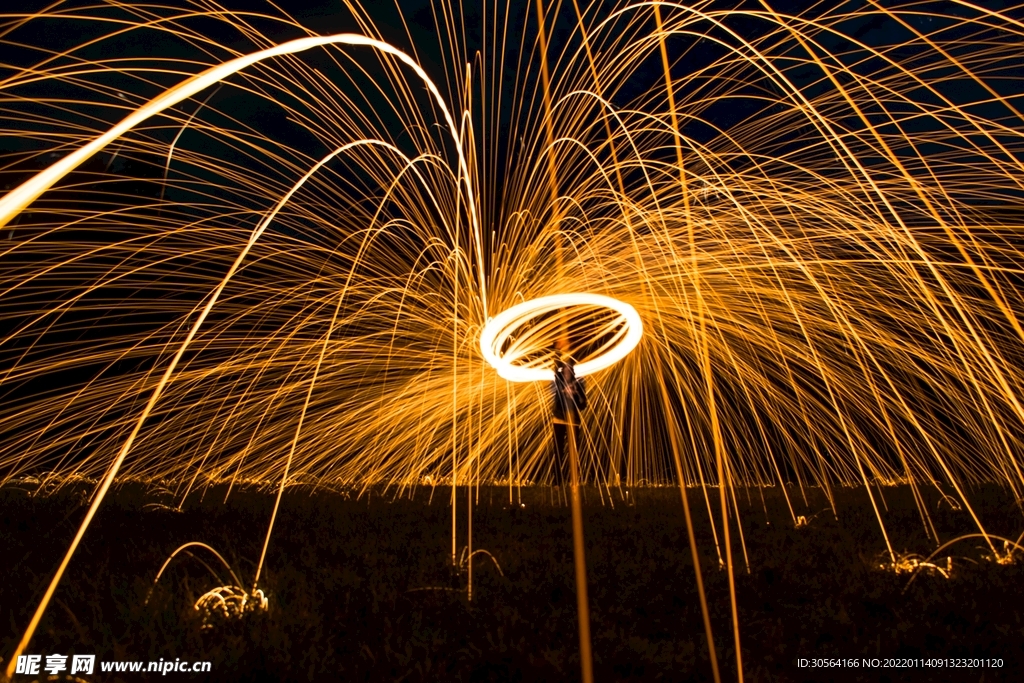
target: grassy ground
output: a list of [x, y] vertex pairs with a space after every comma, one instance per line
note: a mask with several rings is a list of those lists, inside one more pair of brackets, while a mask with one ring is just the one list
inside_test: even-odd
[[[235, 490], [225, 505], [223, 489], [191, 497], [180, 512], [159, 506], [172, 500], [128, 484], [110, 493], [61, 585], [28, 652], [96, 654], [99, 660], [211, 660], [215, 680], [474, 681], [578, 681], [579, 664], [570, 513], [545, 487], [522, 489], [524, 507], [509, 503], [509, 489], [483, 488], [473, 515], [473, 547], [489, 550], [503, 573], [482, 553], [475, 558], [473, 602], [466, 600], [466, 576], [451, 569], [449, 489], [421, 489], [406, 497], [298, 491], [285, 494], [260, 586], [269, 596], [270, 611], [204, 628], [192, 603], [218, 582], [196, 557], [177, 557], [145, 605], [146, 596], [164, 559], [183, 542], [204, 541], [221, 552], [246, 584], [251, 583], [273, 502], [271, 493]], [[764, 681], [865, 680], [1021, 680], [1024, 634], [1024, 559], [1005, 566], [981, 559], [988, 551], [980, 539], [965, 541], [941, 556], [952, 555], [952, 577], [921, 574], [905, 592], [909, 576], [880, 570], [885, 545], [864, 489], [837, 491], [838, 522], [820, 491], [788, 491], [809, 524], [795, 529], [780, 490], [738, 492], [749, 574], [735, 524], [732, 528], [745, 680]], [[710, 680], [710, 665], [678, 489], [636, 489], [625, 500], [614, 491], [614, 507], [589, 488], [584, 509], [596, 680]], [[0, 654], [9, 655], [84, 513], [85, 484], [47, 496], [31, 496], [31, 487], [0, 488], [0, 546], [4, 563], [0, 585]], [[727, 573], [720, 570], [702, 493], [690, 490], [718, 657], [725, 680], [736, 680]], [[797, 667], [798, 658], [1001, 657], [1003, 669], [941, 670], [815, 670]], [[896, 551], [931, 552], [908, 488], [884, 489], [886, 525]], [[1017, 538], [1024, 521], [1013, 500], [994, 487], [970, 493], [989, 531]], [[966, 512], [953, 510], [932, 491], [926, 501], [943, 540], [976, 530]], [[465, 545], [465, 491], [460, 489], [460, 546]], [[145, 680], [144, 673], [105, 678], [98, 674], [85, 680]], [[202, 680], [202, 675], [170, 673], [170, 679]], [[210, 555], [196, 554], [223, 576]]]

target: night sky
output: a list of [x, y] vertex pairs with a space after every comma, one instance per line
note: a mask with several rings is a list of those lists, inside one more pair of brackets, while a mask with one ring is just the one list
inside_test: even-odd
[[[509, 132], [516, 129], [515, 110], [539, 109], [539, 88], [515, 90], [515, 73], [536, 49], [536, 17], [532, 2], [510, 3], [507, 39], [500, 45], [500, 37], [484, 28], [494, 20], [494, 3], [466, 2], [456, 6], [463, 31], [451, 35], [437, 18], [442, 6], [423, 0], [405, 0], [399, 3], [370, 3], [363, 9], [385, 40], [413, 54], [453, 104], [457, 98], [449, 80], [457, 77], [465, 61], [473, 62], [476, 126], [488, 129], [479, 118], [484, 108], [489, 110], [491, 134], [501, 138], [494, 157], [482, 159], [490, 177], [501, 177], [527, 141], [515, 140]], [[62, 102], [60, 117], [98, 129], [97, 121], [115, 122], [124, 116], [124, 103], [140, 104], [183, 77], [175, 74], [147, 73], [135, 77], [107, 73], [86, 79], [109, 89], [102, 94], [68, 84], [43, 83], [20, 87], [19, 96], [87, 100], [90, 104]], [[290, 122], [278, 104], [242, 92], [229, 81], [179, 105], [186, 112], [200, 106], [230, 116], [291, 148], [317, 158], [326, 148], [325, 142]], [[112, 22], [43, 20], [14, 29], [0, 49], [0, 78], [39, 61], [45, 50], [64, 51], [108, 33], [118, 24]], [[151, 66], [154, 60], [200, 60], [207, 64], [229, 55], [225, 50], [205, 55], [164, 32], [137, 29], [75, 52], [81, 58], [124, 59], [126, 65]], [[772, 107], [760, 92], [745, 100], [741, 88], [732, 97], [701, 111], [705, 124], [689, 121], [682, 132], [703, 143], [718, 135], [712, 126], [726, 131]], [[287, 15], [315, 35], [363, 31], [344, 2], [301, 0], [287, 4]], [[51, 143], [16, 135], [0, 135], [0, 154], [12, 153], [0, 176], [0, 188], [10, 189], [62, 153], [32, 154], [50, 147]], [[303, 35], [299, 29], [268, 18], [284, 16], [269, 3], [237, 0], [222, 6], [239, 14], [270, 41], [280, 43]], [[721, 47], [693, 37], [677, 37], [667, 42], [674, 73], [685, 85], [686, 76], [722, 54]], [[579, 37], [571, 4], [561, 3], [547, 10], [553, 87], [558, 88], [558, 53], [563, 47], [578, 48]], [[892, 45], [910, 36], [890, 18], [854, 17], [838, 26], [845, 34], [870, 46]], [[621, 83], [608, 95], [619, 108], [633, 104], [663, 78], [657, 53], [627, 82]], [[257, 48], [253, 41], [223, 22], [205, 18], [182, 22], [224, 47], [244, 54]], [[147, 159], [118, 159], [115, 145], [90, 162], [91, 167], [144, 178], [161, 174], [159, 168], [146, 169]], [[1019, 102], [1024, 88], [1024, 66], [1006, 64], [990, 85]], [[810, 97], [830, 86], [815, 67], [791, 68], [786, 74]], [[864, 2], [819, 3], [809, 8], [805, 1], [779, 0], [771, 5], [779, 13], [814, 13], [821, 8], [859, 9]], [[978, 98], [980, 90], [963, 78], [942, 83], [943, 93], [954, 102]], [[752, 39], [764, 32], [763, 21], [736, 15], [727, 23], [737, 34]], [[354, 51], [355, 64], [368, 72], [347, 74], [361, 89], [381, 76], [371, 61]], [[338, 67], [321, 49], [301, 54], [298, 59], [328, 75]], [[400, 145], [402, 122], [386, 107], [378, 108], [378, 127], [396, 134]], [[922, 12], [939, 11], [951, 17], [972, 14], [950, 2], [919, 3]], [[830, 34], [819, 40], [836, 55], [851, 47], [851, 42]], [[152, 11], [152, 16], [166, 16], [191, 4], [173, 0]], [[615, 4], [596, 2], [585, 8], [587, 18], [605, 16]], [[111, 8], [93, 12], [91, 16], [125, 20], [133, 12]], [[498, 211], [489, 220], [500, 225], [501, 198], [488, 196], [484, 211]], [[975, 113], [988, 119], [1006, 115], [997, 104], [975, 108]], [[715, 2], [709, 8], [761, 9], [757, 2], [735, 3]], [[931, 31], [944, 20], [925, 16], [908, 19]], [[1004, 10], [1017, 4], [1006, 0], [989, 0], [986, 8]], [[1009, 16], [1024, 17], [1024, 5], [1008, 11]], [[526, 81], [538, 78], [535, 58]], [[189, 197], [171, 192], [167, 199], [187, 201]], [[501, 92], [494, 84], [500, 74], [505, 80]], [[913, 54], [897, 50], [894, 55], [908, 60]], [[873, 66], [869, 60], [858, 67], [868, 73]], [[499, 47], [505, 51], [503, 61], [494, 56]], [[74, 1], [61, 4], [61, 8], [75, 8]], [[523, 104], [520, 93], [535, 99]], [[39, 109], [23, 102], [15, 107]], [[175, 131], [163, 133], [169, 143]], [[148, 161], [155, 167], [161, 161], [156, 157]], [[372, 91], [367, 104], [375, 109]], [[200, 69], [194, 65], [184, 70], [194, 73]], [[527, 53], [520, 55], [520, 38]], [[145, 193], [141, 187], [128, 192]]]

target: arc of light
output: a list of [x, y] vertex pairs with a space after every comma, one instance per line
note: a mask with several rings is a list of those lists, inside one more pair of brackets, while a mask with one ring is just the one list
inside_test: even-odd
[[387, 43], [360, 34], [336, 34], [327, 36], [315, 36], [297, 39], [224, 62], [193, 76], [170, 88], [137, 109], [107, 131], [23, 183], [0, 199], [0, 229], [61, 179], [111, 142], [144, 121], [247, 67], [272, 57], [293, 54], [317, 47], [333, 45], [367, 46], [394, 57], [413, 70], [424, 83], [441, 110], [458, 155], [461, 179], [465, 185], [474, 241], [477, 253], [477, 263], [484, 315], [487, 316], [487, 299], [484, 272], [482, 242], [475, 197], [464, 149], [458, 134], [458, 128], [439, 90], [423, 69], [407, 54]]
[[479, 340], [481, 353], [490, 365], [495, 368], [500, 376], [509, 381], [520, 382], [551, 381], [552, 376], [550, 368], [533, 368], [516, 366], [499, 355], [501, 344], [507, 337], [509, 333], [536, 315], [571, 306], [589, 305], [614, 310], [622, 316], [626, 323], [626, 334], [613, 348], [591, 360], [575, 366], [575, 376], [582, 377], [607, 368], [624, 358], [639, 342], [643, 335], [643, 323], [637, 311], [630, 305], [610, 297], [591, 293], [568, 293], [548, 296], [529, 300], [509, 308], [487, 322], [480, 334]]
[[[682, 502], [684, 510], [697, 585], [712, 671], [715, 683], [720, 683], [720, 676], [704, 586], [685, 485], [676, 432], [670, 427], [669, 432], [679, 479]], [[573, 1], [581, 36], [597, 92], [591, 94], [609, 110], [621, 128], [626, 131], [618, 114], [605, 100], [594, 58], [577, 0]], [[637, 246], [635, 233], [626, 208], [626, 192], [609, 118], [606, 112], [602, 117], [607, 136], [620, 193], [622, 199], [620, 203], [629, 235], [635, 251]], [[692, 233], [689, 201], [685, 198], [688, 230]], [[648, 278], [647, 268], [638, 257], [638, 266], [644, 275], [644, 283]], [[663, 379], [661, 385], [664, 402], [668, 405], [667, 388]], [[664, 324], [659, 307], [654, 303], [663, 330]], [[664, 35], [659, 26], [659, 39], [664, 51]], [[716, 546], [718, 548], [717, 532], [711, 524]], [[634, 145], [632, 137], [626, 132], [630, 146]], [[677, 376], [674, 362], [671, 366], [673, 376]], [[675, 119], [675, 109], [673, 105], [672, 114]], [[670, 81], [668, 69], [665, 76]], [[645, 168], [645, 178], [650, 182]], [[680, 163], [680, 175], [684, 173]], [[679, 143], [677, 136], [676, 141], [677, 151]]]
[[228, 283], [258, 239], [283, 207], [314, 173], [337, 155], [349, 149], [362, 145], [379, 144], [402, 154], [390, 144], [377, 140], [359, 140], [342, 146], [327, 155], [308, 171], [275, 206], [254, 231], [226, 274], [209, 299], [162, 376], [128, 438], [104, 478], [73, 540], [53, 577], [7, 667], [6, 674], [7, 680], [13, 676], [18, 657], [28, 645], [64, 572], [136, 438], [187, 348]]
[[[681, 131], [679, 125], [675, 97], [675, 83], [671, 75], [671, 69], [665, 41], [665, 32], [659, 5], [654, 3], [654, 13], [658, 34], [659, 51], [661, 57], [669, 108], [670, 120], [683, 200], [684, 215], [690, 252], [690, 265], [692, 269], [692, 281], [696, 297], [699, 331], [699, 356], [703, 369], [715, 451], [723, 530], [731, 608], [738, 680], [743, 683], [743, 671], [737, 601], [734, 576], [724, 472], [725, 457], [716, 401], [714, 375], [711, 368], [711, 355], [706, 328], [707, 320], [704, 298], [701, 289], [701, 275], [696, 265], [696, 244], [682, 148], [680, 143]], [[718, 679], [717, 661], [717, 657], [713, 661], [713, 673]], [[662, 392], [667, 398], [667, 389], [662, 381]], [[677, 452], [676, 442], [672, 440], [673, 450]], [[710, 623], [706, 622], [707, 630], [710, 635]]]
[[165, 165], [164, 184], [161, 189], [161, 201], [163, 198], [167, 179], [174, 151], [178, 141], [194, 119], [216, 93], [219, 92], [220, 86], [209, 94], [192, 113], [179, 130], [169, 148]]
[[[862, 178], [879, 198], [899, 224], [904, 227], [901, 218], [879, 188], [876, 182], [828, 121], [807, 99], [801, 90], [794, 85], [771, 61], [767, 55], [710, 15], [695, 9], [668, 2], [653, 1], [649, 3], [642, 3], [637, 7], [648, 5], [656, 6], [663, 5], [677, 8], [704, 18], [736, 39], [756, 56], [756, 60], [735, 50], [736, 54], [740, 55], [777, 84], [779, 80], [790, 87], [787, 94], [801, 110], [808, 112], [808, 119], [822, 135], [827, 144], [834, 150], [851, 177]], [[787, 29], [799, 43], [804, 44], [801, 34], [783, 21], [779, 15], [763, 0], [758, 0], [772, 16], [774, 22], [781, 28]], [[881, 530], [891, 557], [895, 560], [889, 538], [872, 496], [871, 500], [880, 524]], [[836, 407], [838, 417], [848, 438], [850, 438], [840, 410]], [[815, 57], [821, 67], [831, 79], [831, 72], [827, 71], [815, 55]], [[866, 483], [859, 456], [857, 462]], [[841, 155], [835, 147], [836, 143], [846, 155]], [[833, 83], [845, 94], [840, 85], [833, 80]], [[856, 167], [856, 171], [849, 165], [848, 160]], [[944, 327], [948, 329], [948, 325], [943, 317]], [[856, 451], [851, 442], [851, 447]], [[868, 492], [870, 497], [870, 486]]]
[[[969, 332], [977, 343], [977, 349], [988, 363], [1009, 400], [1020, 414], [1020, 405], [999, 369], [953, 291], [910, 233], [902, 218], [858, 159], [850, 154], [852, 160], [909, 239], [912, 248], [920, 254], [924, 263], [935, 278]], [[764, 0], [759, 0], [781, 27], [785, 28], [812, 57], [814, 61], [850, 106], [886, 153], [886, 157], [902, 174], [939, 224], [949, 233], [948, 228], [921, 191], [917, 182], [913, 179], [846, 90], [836, 79], [832, 69], [826, 66], [816, 51], [810, 49], [803, 34], [788, 23]], [[979, 528], [985, 533], [980, 520], [946, 465], [944, 459], [939, 458], [939, 463]], [[858, 457], [857, 464], [879, 521], [891, 558], [895, 564], [895, 557], [891, 544]], [[949, 327], [949, 322], [940, 313], [939, 302], [924, 287], [923, 292], [930, 305], [937, 313], [950, 338], [954, 339]], [[999, 555], [989, 539], [989, 546], [993, 555]], [[987, 288], [987, 281], [976, 270]], [[836, 141], [846, 149], [845, 145], [838, 137]], [[1002, 299], [996, 299], [997, 306]], [[953, 242], [959, 247], [958, 241]]]
[[[941, 225], [959, 252], [966, 263], [984, 287], [992, 299], [1004, 314], [1007, 320], [1024, 340], [1024, 331], [1021, 327], [1016, 317], [1007, 305], [1003, 298], [993, 287], [984, 273], [983, 269], [976, 264], [970, 254], [935, 209], [922, 190], [918, 182], [904, 169], [903, 165], [892, 152], [884, 141], [879, 138], [875, 127], [870, 125], [864, 118], [865, 123], [876, 139], [889, 154], [890, 161], [902, 172], [908, 182], [929, 211], [935, 221]], [[891, 65], [937, 96], [953, 110], [961, 114], [965, 120], [973, 124], [979, 133], [983, 135], [1020, 166], [1020, 162], [988, 131], [978, 124], [974, 118], [969, 116], [947, 98], [944, 97], [912, 71], [905, 68], [899, 63], [863, 44], [858, 41], [852, 41], [859, 46], [876, 56], [880, 56]], [[936, 50], [946, 59], [957, 66], [961, 71], [990, 93], [997, 100], [1016, 113], [1016, 109], [953, 56], [944, 50], [926, 35], [921, 33], [902, 20], [897, 13], [888, 11], [880, 7], [872, 0], [872, 4], [881, 12], [891, 17], [920, 38], [932, 49]], [[989, 356], [987, 349], [982, 343], [980, 338], [967, 318], [962, 316], [969, 332], [974, 336], [978, 344], [977, 348], [989, 362], [1004, 393], [1020, 414], [1020, 406], [1014, 394], [999, 369], [999, 364], [994, 362]], [[817, 28], [831, 31], [832, 29], [817, 22], [795, 17], [787, 17], [795, 21], [801, 21]], [[1007, 453], [1019, 476], [1020, 468], [1009, 447], [1007, 445]], [[841, 87], [839, 90], [858, 113], [860, 109]], [[972, 233], [968, 230], [968, 235], [977, 249], [977, 244]], [[973, 376], [969, 366], [964, 358], [966, 371]], [[823, 62], [819, 58], [815, 57], [824, 71], [825, 67]], [[1002, 430], [996, 422], [996, 428], [1002, 438]], [[980, 11], [980, 8], [967, 4], [968, 6]], [[952, 294], [944, 287], [952, 300]], [[908, 101], [920, 108], [919, 104]], [[892, 120], [890, 114], [890, 120], [898, 125], [896, 121]], [[967, 505], [969, 510], [973, 513], [968, 503]], [[925, 261], [930, 263], [927, 258], [923, 257]], [[815, 43], [821, 49], [821, 44]], [[954, 300], [954, 306], [959, 308]], [[922, 112], [929, 113], [922, 108]], [[939, 278], [941, 285], [943, 279]], [[988, 402], [982, 397], [983, 402]], [[952, 126], [946, 125], [952, 130]], [[773, 11], [773, 16], [777, 16]]]

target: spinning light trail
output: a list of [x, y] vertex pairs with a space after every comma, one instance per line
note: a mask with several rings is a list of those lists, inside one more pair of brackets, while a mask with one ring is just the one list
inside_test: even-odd
[[[551, 349], [560, 330], [567, 326], [564, 315], [549, 319], [546, 325], [534, 328], [529, 336], [522, 337], [507, 351], [501, 351], [517, 330], [525, 326], [538, 316], [569, 307], [588, 306], [604, 307], [615, 311], [620, 315], [608, 325], [592, 332], [599, 338], [611, 334], [613, 338], [603, 346], [594, 358], [580, 362], [575, 368], [576, 377], [582, 377], [610, 367], [624, 358], [642, 340], [643, 326], [640, 317], [632, 306], [604, 296], [585, 293], [569, 293], [544, 297], [517, 304], [489, 320], [480, 334], [480, 350], [484, 358], [504, 379], [514, 382], [551, 382], [552, 372], [548, 357], [544, 362], [530, 366], [518, 365], [519, 358], [526, 350]], [[547, 339], [538, 341], [538, 335]]]
[[729, 527], [719, 520], [736, 514], [734, 486], [815, 486], [912, 484], [927, 534], [940, 543], [920, 492], [926, 486], [952, 495], [973, 515], [966, 486], [993, 480], [1024, 496], [1021, 315], [1024, 146], [1019, 73], [1022, 11], [957, 1], [815, 5], [802, 14], [777, 3], [620, 2], [547, 6], [545, 50], [536, 45], [537, 17], [525, 7], [484, 1], [470, 8], [437, 0], [424, 30], [400, 11], [398, 28], [356, 5], [342, 30], [316, 32], [277, 12], [229, 11], [209, 5], [60, 4], [41, 13], [0, 15], [0, 226], [0, 483], [32, 474], [56, 483], [83, 476], [101, 481], [92, 510], [115, 477], [165, 483], [179, 495], [221, 482], [389, 485], [502, 483], [513, 488], [549, 478], [548, 407], [536, 382], [550, 365], [553, 326], [571, 317], [580, 374], [594, 373], [581, 438], [581, 478], [600, 485], [680, 482], [719, 490], [718, 527], [730, 563]]

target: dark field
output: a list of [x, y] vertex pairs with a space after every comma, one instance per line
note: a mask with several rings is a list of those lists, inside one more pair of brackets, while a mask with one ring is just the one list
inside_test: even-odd
[[[129, 484], [112, 491], [88, 533], [27, 652], [97, 654], [97, 660], [211, 660], [209, 680], [478, 681], [570, 681], [580, 679], [570, 509], [554, 502], [549, 488], [523, 488], [524, 508], [509, 505], [508, 488], [483, 488], [473, 516], [473, 546], [492, 552], [505, 577], [483, 553], [474, 559], [473, 602], [466, 602], [466, 574], [451, 571], [449, 489], [419, 489], [413, 498], [294, 490], [284, 496], [260, 586], [269, 596], [270, 610], [205, 628], [192, 604], [219, 582], [198, 559], [179, 554], [145, 606], [144, 601], [159, 567], [175, 548], [188, 541], [207, 542], [224, 556], [249, 588], [274, 500], [271, 493], [235, 490], [225, 505], [223, 488], [189, 498], [181, 513], [152, 504], [175, 505], [172, 499]], [[921, 574], [903, 595], [909, 576], [880, 570], [885, 544], [863, 488], [837, 491], [838, 523], [819, 490], [808, 490], [808, 506], [794, 487], [790, 493], [798, 513], [812, 517], [808, 526], [794, 528], [780, 490], [764, 490], [767, 514], [758, 491], [737, 490], [751, 571], [747, 573], [735, 523], [732, 528], [745, 678], [749, 681], [861, 680], [1020, 681], [1024, 656], [1024, 557], [1007, 566], [990, 562], [982, 539], [965, 540], [941, 555], [952, 555], [952, 577]], [[634, 489], [625, 501], [615, 491], [614, 508], [588, 488], [584, 510], [596, 680], [711, 680], [710, 666], [678, 489]], [[83, 515], [86, 484], [48, 496], [29, 496], [30, 486], [0, 488], [0, 546], [4, 563], [0, 585], [1, 653], [9, 656]], [[727, 573], [719, 568], [702, 493], [689, 490], [723, 680], [736, 680]], [[823, 657], [890, 658], [974, 657], [1003, 659], [1002, 669], [816, 670], [797, 667], [797, 660]], [[908, 488], [884, 489], [887, 528], [896, 551], [932, 552]], [[994, 487], [970, 492], [988, 532], [1018, 538], [1024, 521], [1011, 496]], [[967, 512], [952, 510], [930, 490], [925, 497], [943, 541], [976, 530]], [[83, 680], [156, 680], [157, 674], [122, 674], [120, 678], [95, 674]], [[465, 543], [465, 490], [459, 492], [460, 549]], [[203, 674], [168, 673], [167, 680], [204, 680]], [[229, 581], [210, 554], [195, 553]]]

